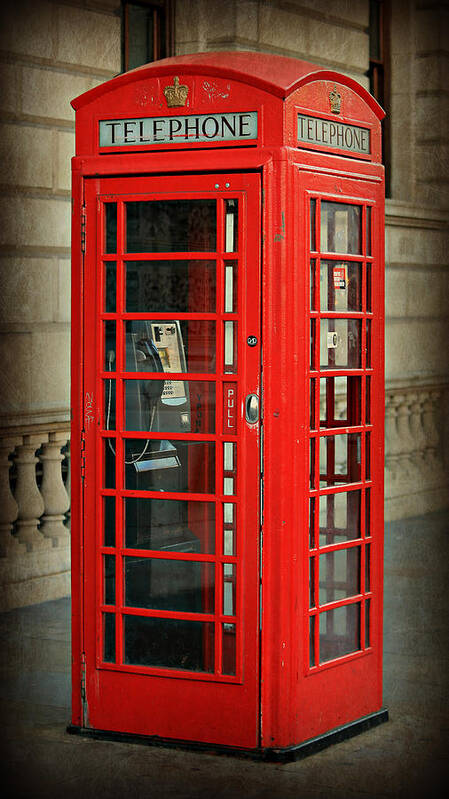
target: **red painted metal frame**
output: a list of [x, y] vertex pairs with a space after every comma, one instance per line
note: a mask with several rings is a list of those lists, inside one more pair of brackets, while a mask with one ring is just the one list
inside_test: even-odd
[[[383, 218], [383, 169], [380, 163], [380, 120], [384, 113], [365, 90], [346, 76], [294, 60], [258, 54], [224, 53], [181, 57], [133, 71], [87, 93], [77, 100], [77, 156], [74, 160], [74, 235], [72, 383], [73, 442], [82, 438], [85, 386], [82, 375], [84, 353], [82, 295], [87, 313], [96, 314], [89, 292], [84, 290], [82, 257], [78, 249], [84, 185], [92, 185], [92, 196], [100, 192], [100, 180], [112, 176], [144, 175], [171, 174], [178, 189], [197, 172], [209, 172], [219, 184], [218, 196], [222, 196], [224, 180], [241, 179], [232, 172], [258, 172], [262, 178], [262, 302], [263, 476], [261, 651], [254, 636], [250, 656], [256, 670], [260, 667], [260, 708], [256, 692], [251, 698], [256, 715], [256, 731], [243, 732], [240, 709], [231, 702], [226, 718], [211, 715], [202, 727], [195, 709], [190, 720], [180, 719], [171, 688], [177, 679], [103, 669], [117, 678], [136, 680], [142, 698], [147, 696], [147, 679], [154, 679], [163, 704], [174, 714], [171, 726], [158, 716], [154, 732], [168, 737], [220, 742], [230, 746], [286, 748], [381, 708], [383, 476]], [[309, 497], [347, 491], [370, 490], [371, 536], [371, 590], [330, 605], [336, 607], [370, 599], [372, 620], [370, 648], [311, 668], [309, 660], [309, 619], [320, 611], [309, 607], [309, 556], [366, 545], [363, 515], [360, 539], [318, 550], [309, 550]], [[96, 119], [166, 114], [145, 99], [150, 89], [159, 92], [176, 74], [191, 87], [192, 103], [182, 114], [255, 109], [261, 115], [258, 145], [169, 150], [98, 153]], [[308, 203], [310, 197], [352, 202], [372, 208], [373, 254], [355, 256], [326, 254], [326, 260], [353, 261], [371, 264], [371, 311], [344, 313], [309, 311], [309, 236]], [[73, 443], [74, 484], [72, 505], [73, 569], [73, 724], [94, 726], [82, 714], [81, 687], [86, 639], [83, 625], [91, 626], [90, 611], [82, 622], [83, 595], [93, 596], [92, 574], [86, 566], [82, 521], [95, 511], [92, 506], [83, 509], [83, 490], [77, 477], [83, 459]], [[309, 440], [348, 432], [361, 435], [363, 460], [365, 435], [371, 439], [371, 479], [349, 484], [309, 490]], [[318, 327], [320, 317], [362, 319], [363, 348], [370, 333], [371, 363], [363, 359], [359, 369], [310, 370], [309, 320]], [[299, 110], [329, 119], [328, 92], [335, 83], [344, 100], [340, 121], [372, 129], [371, 160], [344, 151], [299, 147], [296, 138], [296, 115]], [[315, 413], [319, 406], [319, 379], [344, 374], [359, 377], [362, 387], [360, 402], [365, 414], [367, 381], [371, 387], [370, 420], [362, 415], [357, 425], [338, 425], [310, 431], [309, 380], [314, 379]], [[183, 676], [182, 701], [196, 695], [198, 704], [209, 702], [196, 689], [217, 685], [220, 691], [232, 691], [239, 686]], [[138, 733], [144, 729], [145, 698], [134, 719], [112, 712], [110, 729]], [[216, 96], [207, 103], [199, 89], [204, 78], [232, 87], [228, 98]], [[259, 253], [259, 223], [251, 215], [247, 227], [251, 249]], [[92, 243], [95, 236], [95, 211], [87, 220], [86, 262], [92, 257]], [[116, 682], [104, 702], [115, 705], [127, 683]], [[258, 542], [258, 524], [244, 532], [248, 541]], [[171, 378], [211, 380], [213, 376], [193, 373]], [[240, 478], [251, 480], [250, 469], [240, 466]], [[258, 299], [250, 281], [247, 286], [251, 302]], [[89, 375], [95, 381], [106, 377], [106, 371]], [[246, 331], [240, 330], [240, 360]], [[96, 687], [88, 678], [87, 699]], [[318, 275], [320, 252], [313, 252]], [[147, 434], [131, 433], [130, 438], [147, 438]], [[246, 604], [249, 596], [242, 592], [239, 602]], [[197, 434], [200, 440], [212, 440], [208, 434]], [[241, 429], [241, 395], [237, 422]], [[193, 558], [208, 562], [208, 554]], [[257, 576], [257, 556], [251, 563]], [[196, 260], [210, 256], [196, 252]], [[314, 478], [319, 479], [317, 459]]]

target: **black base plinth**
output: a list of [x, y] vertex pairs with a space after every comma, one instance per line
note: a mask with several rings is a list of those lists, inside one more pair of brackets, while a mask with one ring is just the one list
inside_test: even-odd
[[148, 736], [93, 729], [70, 725], [66, 728], [68, 733], [86, 736], [92, 739], [175, 748], [219, 754], [282, 763], [298, 760], [311, 755], [326, 748], [331, 745], [348, 739], [358, 734], [368, 730], [388, 720], [388, 709], [382, 709], [355, 721], [336, 728], [328, 732], [299, 744], [283, 748], [266, 748], [246, 749], [214, 744], [162, 738], [158, 736]]

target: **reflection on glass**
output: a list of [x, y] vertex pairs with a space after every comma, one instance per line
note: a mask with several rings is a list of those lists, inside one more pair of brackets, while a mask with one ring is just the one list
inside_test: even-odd
[[115, 430], [116, 426], [116, 380], [109, 379], [103, 382], [104, 390], [104, 430]]
[[135, 201], [126, 203], [126, 251], [130, 253], [191, 252], [216, 251], [216, 200], [202, 199], [199, 200], [175, 200]]
[[178, 440], [147, 440], [143, 439], [124, 439], [125, 451], [125, 488], [138, 490], [206, 493], [215, 493], [215, 444], [211, 442]]
[[319, 515], [320, 547], [341, 543], [359, 538], [361, 534], [361, 492], [357, 490], [320, 496], [319, 502]]
[[129, 664], [158, 667], [162, 667], [200, 672], [214, 672], [214, 624], [195, 621], [189, 621], [165, 618], [142, 617], [131, 615], [124, 615], [124, 663]]
[[124, 502], [125, 517], [124, 522], [126, 548], [174, 552], [206, 553], [213, 554], [215, 550], [215, 504], [211, 502], [133, 497], [125, 497]]
[[316, 368], [316, 329], [317, 327], [315, 319], [311, 319], [310, 322], [310, 368], [314, 371]]
[[365, 479], [370, 481], [371, 477], [371, 434], [366, 432], [365, 441]]
[[[203, 373], [215, 372], [215, 322], [207, 320], [171, 320], [165, 321], [133, 320], [126, 322], [125, 337], [126, 371], [178, 373], [190, 372]], [[165, 380], [165, 392], [170, 387]]]
[[125, 430], [179, 433], [215, 433], [215, 383], [208, 381], [193, 381], [125, 380]]
[[234, 616], [236, 611], [235, 599], [236, 579], [236, 568], [234, 564], [223, 564], [223, 615], [230, 616]]
[[226, 495], [232, 495], [235, 493], [234, 486], [234, 478], [230, 477], [224, 477], [223, 480], [223, 494]]
[[342, 312], [347, 311], [360, 311], [362, 307], [362, 268], [361, 263], [336, 261], [322, 261], [320, 267], [320, 302], [321, 310]]
[[321, 605], [344, 599], [360, 593], [360, 546], [337, 550], [321, 555], [319, 565], [319, 600]]
[[222, 673], [226, 675], [236, 675], [236, 625], [232, 623], [224, 623], [222, 626]]
[[315, 390], [316, 382], [315, 378], [310, 380], [310, 400], [309, 398], [310, 406], [310, 427], [312, 430], [316, 428], [315, 411]]
[[231, 261], [225, 263], [224, 271], [225, 279], [224, 304], [224, 312], [227, 313], [237, 312], [237, 262]]
[[310, 489], [314, 489], [315, 487], [315, 438], [311, 438], [310, 441], [309, 462], [310, 484]]
[[360, 650], [360, 607], [359, 603], [355, 603], [342, 606], [332, 610], [326, 611], [320, 614], [319, 636], [320, 664], [356, 651]]
[[357, 254], [362, 252], [362, 207], [343, 203], [322, 201], [321, 206], [321, 252]]
[[372, 351], [371, 328], [371, 320], [367, 318], [366, 323], [366, 368], [372, 368]]
[[103, 555], [104, 575], [104, 604], [109, 605], [115, 605], [115, 555]]
[[115, 488], [115, 461], [116, 443], [115, 438], [105, 438], [103, 441], [104, 463], [103, 474], [103, 488]]
[[116, 313], [116, 262], [109, 261], [104, 263], [105, 281], [104, 311], [108, 313]]
[[216, 304], [216, 262], [211, 260], [160, 260], [155, 261], [125, 261], [126, 312], [161, 312], [165, 313], [190, 312], [215, 312]]
[[104, 369], [109, 372], [115, 372], [117, 367], [116, 364], [116, 322], [111, 320], [104, 322]]
[[224, 442], [223, 449], [223, 465], [224, 471], [234, 471], [234, 458], [235, 444], [232, 442]]
[[357, 368], [361, 367], [361, 320], [347, 319], [320, 319], [320, 364], [322, 369]]
[[367, 312], [372, 312], [372, 267], [371, 263], [367, 263], [366, 268], [366, 308]]
[[368, 376], [366, 379], [366, 424], [371, 424], [371, 377]]
[[237, 252], [238, 248], [238, 199], [227, 199], [225, 202], [225, 252]]
[[370, 578], [371, 571], [370, 564], [370, 557], [371, 547], [368, 543], [365, 548], [365, 591], [369, 593], [371, 589]]
[[371, 535], [371, 489], [366, 489], [365, 496], [365, 535], [370, 538]]
[[116, 253], [117, 249], [117, 203], [105, 203], [104, 207], [105, 209], [105, 253], [108, 254]]
[[336, 376], [320, 379], [320, 427], [329, 428], [343, 425], [347, 426], [361, 424], [361, 377]]
[[106, 547], [115, 547], [115, 496], [103, 496], [103, 524], [104, 528], [103, 533], [103, 542]]
[[116, 658], [115, 633], [115, 613], [103, 613], [103, 662], [115, 662]]
[[130, 607], [195, 613], [199, 612], [210, 612], [214, 605], [214, 564], [188, 561], [168, 560], [137, 557], [124, 557], [124, 566], [125, 606]]
[[339, 434], [320, 438], [319, 458], [320, 462], [320, 486], [324, 487], [344, 483], [358, 482], [361, 478], [361, 434]]

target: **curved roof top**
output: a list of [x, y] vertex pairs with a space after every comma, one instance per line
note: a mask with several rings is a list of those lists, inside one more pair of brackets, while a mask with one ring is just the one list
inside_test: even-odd
[[222, 78], [238, 80], [266, 91], [283, 99], [301, 86], [314, 80], [335, 80], [349, 87], [359, 94], [381, 120], [385, 114], [380, 105], [361, 85], [352, 79], [333, 70], [321, 68], [308, 62], [293, 58], [277, 55], [255, 52], [231, 51], [217, 51], [213, 52], [196, 53], [159, 60], [122, 74], [84, 93], [73, 100], [71, 104], [76, 110], [109, 92], [138, 80], [166, 75], [174, 75], [180, 72], [184, 75], [203, 73]]

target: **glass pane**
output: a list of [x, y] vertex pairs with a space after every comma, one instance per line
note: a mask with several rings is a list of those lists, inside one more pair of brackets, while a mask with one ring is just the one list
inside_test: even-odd
[[343, 203], [321, 201], [321, 252], [357, 254], [362, 252], [362, 207]]
[[371, 537], [371, 490], [366, 488], [365, 499], [365, 534], [367, 537]]
[[320, 427], [327, 428], [342, 425], [361, 425], [361, 378], [357, 377], [338, 376], [338, 377], [321, 378], [320, 383]]
[[111, 254], [116, 253], [117, 249], [117, 203], [105, 203], [105, 254]]
[[203, 381], [193, 381], [125, 380], [125, 430], [179, 433], [215, 433], [215, 383]]
[[365, 548], [365, 592], [371, 592], [371, 586], [370, 577], [371, 573], [370, 564], [370, 557], [371, 547], [368, 543]]
[[231, 321], [224, 321], [224, 373], [235, 373], [237, 370], [237, 324]]
[[367, 318], [366, 323], [366, 368], [372, 368], [372, 361], [371, 338], [371, 320]]
[[104, 367], [105, 371], [115, 372], [116, 368], [116, 322], [111, 320], [104, 322]]
[[366, 209], [366, 254], [370, 257], [372, 253], [371, 242], [371, 226], [372, 210], [371, 206], [367, 206]]
[[106, 313], [116, 313], [116, 262], [104, 262], [105, 278], [105, 286], [104, 309]]
[[362, 307], [362, 267], [360, 263], [349, 262], [321, 261], [320, 270], [320, 302], [321, 310], [342, 312], [347, 311], [360, 311]]
[[236, 612], [236, 599], [235, 595], [236, 587], [236, 568], [234, 564], [223, 564], [223, 614], [227, 616], [234, 616]]
[[215, 493], [215, 444], [211, 442], [176, 440], [125, 439], [125, 488], [138, 490], [207, 493]]
[[185, 252], [216, 251], [216, 201], [208, 199], [189, 200], [132, 201], [125, 204], [126, 216], [126, 251], [130, 253]]
[[153, 9], [148, 9], [140, 6], [134, 3], [127, 3], [126, 8], [128, 16], [128, 34], [127, 38], [128, 46], [128, 60], [127, 69], [133, 69], [154, 60], [153, 43]]
[[224, 303], [224, 312], [227, 313], [237, 312], [237, 262], [230, 261], [225, 263], [225, 280]]
[[310, 456], [309, 461], [310, 483], [310, 489], [315, 489], [315, 448], [316, 450], [315, 442], [315, 438], [310, 438]]
[[211, 260], [166, 260], [162, 261], [125, 261], [126, 311], [135, 313], [150, 312], [174, 313], [179, 312], [216, 312], [216, 262]]
[[115, 613], [105, 613], [103, 616], [103, 640], [104, 644], [103, 653], [103, 662], [115, 662], [116, 658], [115, 633]]
[[370, 618], [370, 612], [371, 600], [367, 599], [365, 602], [365, 648], [370, 647], [370, 635], [371, 631]]
[[116, 443], [115, 438], [105, 438], [103, 441], [104, 461], [103, 482], [103, 488], [115, 488], [115, 461]]
[[336, 319], [320, 319], [320, 364], [322, 369], [361, 368], [361, 324], [360, 320]]
[[105, 496], [103, 499], [103, 513], [104, 533], [103, 538], [104, 546], [111, 547], [115, 546], [115, 496]]
[[311, 430], [314, 430], [316, 426], [315, 413], [315, 394], [316, 380], [311, 378], [310, 383], [310, 400], [309, 398], [310, 406], [310, 426]]
[[316, 331], [317, 327], [315, 319], [311, 319], [310, 324], [310, 367], [313, 371], [317, 368], [316, 363]]
[[311, 616], [309, 620], [309, 663], [310, 667], [314, 667], [316, 665], [315, 654], [315, 616]]
[[215, 549], [215, 504], [211, 502], [196, 502], [184, 500], [173, 500], [132, 497], [128, 497], [124, 499], [125, 507], [125, 548], [158, 550], [159, 551], [214, 553]]
[[233, 503], [225, 502], [223, 506], [223, 554], [226, 556], [232, 556], [236, 555], [235, 532], [235, 507]]
[[309, 563], [309, 607], [311, 608], [315, 607], [315, 558], [310, 558]]
[[371, 424], [371, 377], [367, 377], [366, 380], [366, 424]]
[[310, 265], [310, 306], [311, 310], [317, 310], [317, 298], [316, 275], [316, 260], [311, 258]]
[[319, 502], [320, 547], [346, 542], [359, 538], [361, 534], [361, 491], [350, 491], [348, 492], [325, 495], [321, 496]]
[[365, 479], [370, 481], [371, 477], [371, 434], [366, 432], [365, 441]]
[[315, 498], [311, 498], [309, 504], [309, 548], [312, 549], [315, 547], [315, 512], [316, 502]]
[[361, 458], [361, 434], [338, 434], [340, 435], [321, 437], [319, 457], [320, 463], [320, 486], [324, 487], [344, 483], [352, 483], [361, 480], [361, 470], [360, 466]]
[[320, 605], [344, 599], [360, 593], [360, 547], [352, 547], [352, 548], [333, 551], [320, 556], [319, 571], [319, 597]]
[[310, 250], [315, 251], [316, 249], [316, 200], [311, 198], [310, 205]]
[[104, 571], [104, 604], [109, 605], [115, 605], [115, 562], [116, 560], [114, 555], [103, 555]]
[[225, 201], [225, 252], [238, 252], [238, 199], [229, 199]]
[[355, 603], [324, 612], [320, 614], [320, 663], [322, 663], [345, 655], [360, 649], [360, 605]]
[[104, 390], [104, 430], [115, 430], [116, 426], [116, 381], [111, 379], [110, 379], [103, 382]]
[[126, 322], [125, 344], [126, 360], [126, 371], [181, 373], [187, 372], [210, 373], [215, 371], [215, 321], [166, 321], [134, 320]]
[[236, 625], [231, 623], [224, 623], [222, 626], [222, 673], [228, 675], [236, 675]]
[[213, 612], [215, 586], [214, 582], [215, 568], [214, 564], [188, 561], [169, 560], [135, 557], [124, 557], [125, 606], [194, 613], [199, 612]]
[[159, 667], [163, 667], [201, 672], [214, 672], [214, 624], [194, 621], [133, 616], [124, 616], [124, 662], [128, 664]]
[[367, 312], [372, 312], [372, 266], [369, 262], [366, 265], [366, 308]]

